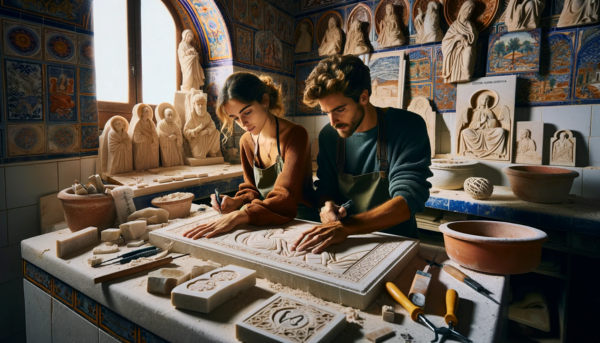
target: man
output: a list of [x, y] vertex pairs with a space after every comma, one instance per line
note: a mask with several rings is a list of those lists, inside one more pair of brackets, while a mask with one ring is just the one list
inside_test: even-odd
[[[320, 133], [317, 176], [319, 180], [315, 182], [322, 224], [303, 232], [292, 244], [292, 251], [310, 250], [317, 255], [330, 245], [340, 243], [350, 235], [382, 231], [414, 238], [419, 238], [414, 214], [423, 210], [429, 195], [430, 183], [426, 180], [433, 175], [429, 168], [431, 163], [430, 145], [425, 122], [419, 115], [403, 110], [391, 108], [384, 109], [374, 107], [369, 101], [371, 90], [370, 70], [358, 57], [351, 55], [342, 56], [336, 55], [321, 61], [308, 77], [304, 94], [304, 102], [310, 106], [320, 105], [322, 111], [328, 114], [331, 125], [325, 126]], [[351, 199], [356, 203], [347, 211], [339, 205]]]

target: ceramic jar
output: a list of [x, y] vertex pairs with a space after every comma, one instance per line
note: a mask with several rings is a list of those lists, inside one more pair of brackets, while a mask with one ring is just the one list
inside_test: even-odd
[[434, 175], [430, 178], [428, 180], [434, 188], [452, 190], [462, 188], [464, 183], [467, 178], [475, 176], [475, 169], [478, 163], [477, 161], [464, 160], [442, 159], [433, 159], [430, 168]]
[[548, 204], [552, 204], [565, 202], [572, 187], [574, 179], [580, 176], [578, 172], [563, 168], [540, 166], [519, 166], [509, 166], [501, 169], [507, 176], [514, 194], [521, 200], [538, 203]]
[[459, 221], [440, 225], [440, 230], [444, 236], [446, 251], [451, 260], [467, 268], [478, 271], [495, 274], [520, 274], [530, 272], [538, 267], [541, 260], [542, 245], [548, 238], [546, 233], [537, 229], [527, 226], [503, 222], [489, 221]]
[[[75, 195], [71, 186], [61, 191], [58, 196], [62, 203], [66, 222], [71, 231], [75, 232], [88, 227], [97, 227], [99, 232], [113, 226], [115, 222], [117, 214], [112, 195], [103, 193], [80, 195]], [[110, 188], [110, 186], [104, 186]]]

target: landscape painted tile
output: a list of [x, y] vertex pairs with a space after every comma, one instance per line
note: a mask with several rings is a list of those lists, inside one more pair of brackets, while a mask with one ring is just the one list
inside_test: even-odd
[[374, 54], [371, 58], [369, 64], [372, 87], [372, 93], [369, 99], [373, 105], [379, 107], [389, 107], [402, 108], [402, 91], [404, 87], [403, 74], [401, 69], [404, 59], [404, 51], [398, 51], [396, 52]]
[[488, 52], [487, 68], [486, 75], [524, 73], [535, 72], [539, 71], [540, 65], [539, 61], [540, 53], [541, 27], [535, 30], [519, 32], [502, 32], [491, 36]]
[[585, 100], [600, 99], [600, 27], [594, 27], [596, 28], [580, 29], [579, 32], [578, 47], [576, 57], [574, 78], [574, 89], [573, 98]]
[[49, 121], [77, 121], [77, 112], [75, 92], [76, 87], [75, 82], [75, 68], [60, 66], [47, 65], [48, 83], [48, 105]]
[[409, 77], [411, 85], [416, 82], [431, 82], [433, 74], [433, 67], [432, 48], [423, 48], [411, 50], [407, 52], [407, 57], [409, 64]]
[[42, 64], [13, 60], [5, 59], [5, 93], [7, 108], [7, 116], [8, 120], [43, 120], [43, 77]]

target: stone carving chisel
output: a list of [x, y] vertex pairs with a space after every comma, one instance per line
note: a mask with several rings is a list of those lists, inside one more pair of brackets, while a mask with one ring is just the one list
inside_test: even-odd
[[[462, 282], [490, 300], [499, 305], [501, 304], [488, 294], [494, 294], [485, 288], [480, 284], [474, 280], [458, 269], [450, 265], [444, 264], [440, 264], [433, 261], [431, 263], [441, 268], [450, 275], [456, 279]], [[429, 263], [431, 261], [425, 260]]]
[[215, 190], [215, 199], [218, 205], [219, 209], [219, 214], [222, 215], [221, 207], [222, 201], [220, 197], [220, 194], [217, 188]]
[[127, 257], [121, 259], [121, 260], [108, 264], [107, 265], [119, 264], [123, 264], [128, 263], [134, 260], [145, 257], [153, 256], [163, 251], [162, 249], [156, 249], [148, 251], [142, 252], [141, 252], [137, 254]]
[[158, 249], [160, 249], [155, 246], [151, 246], [131, 251], [130, 252], [119, 255], [117, 257], [104, 261], [103, 262], [99, 264], [94, 266], [94, 268], [99, 267], [103, 264], [107, 262], [115, 260], [121, 258], [125, 258], [136, 255], [143, 252], [150, 251]]
[[140, 272], [146, 270], [171, 263], [175, 259], [190, 255], [189, 254], [185, 254], [175, 257], [167, 256], [167, 257], [154, 261], [142, 264], [132, 267], [114, 272], [101, 276], [94, 278], [94, 284], [96, 284], [112, 280], [121, 277], [126, 276]]

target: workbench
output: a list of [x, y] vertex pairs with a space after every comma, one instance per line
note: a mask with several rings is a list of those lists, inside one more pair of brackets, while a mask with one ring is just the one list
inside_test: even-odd
[[[235, 335], [235, 322], [258, 304], [280, 291], [347, 314], [348, 322], [345, 330], [333, 342], [366, 342], [365, 334], [384, 326], [390, 326], [396, 333], [396, 337], [390, 341], [401, 341], [400, 334], [409, 334], [414, 338], [413, 342], [430, 342], [435, 335], [424, 326], [412, 321], [405, 310], [395, 303], [384, 290], [365, 311], [359, 311], [319, 299], [308, 293], [275, 284], [265, 279], [257, 279], [256, 286], [223, 304], [208, 314], [176, 309], [171, 304], [169, 296], [152, 294], [146, 291], [148, 271], [100, 284], [93, 284], [94, 277], [107, 272], [108, 268], [122, 268], [118, 265], [94, 269], [88, 266], [87, 260], [92, 254], [90, 247], [64, 259], [56, 257], [55, 240], [71, 233], [66, 229], [27, 239], [22, 242], [22, 248], [27, 326], [27, 337], [34, 342], [57, 341], [114, 342], [114, 338], [127, 342], [237, 342]], [[432, 278], [424, 313], [436, 326], [443, 326], [445, 310], [445, 294], [448, 288], [456, 289], [460, 297], [457, 314], [459, 322], [456, 330], [476, 342], [498, 342], [506, 331], [506, 306], [508, 287], [508, 277], [482, 274], [459, 267], [463, 271], [489, 289], [495, 299], [505, 305], [499, 306], [437, 268], [432, 269]], [[416, 256], [394, 281], [401, 290], [407, 294], [416, 271], [424, 268], [427, 262]], [[441, 248], [421, 245], [420, 250], [425, 256], [432, 256], [437, 248], [440, 252], [436, 261], [458, 266], [449, 260]], [[384, 305], [396, 306], [396, 323], [382, 322], [380, 309]], [[203, 256], [189, 256], [174, 260], [170, 267], [190, 268]], [[123, 248], [120, 253], [128, 251]]]

